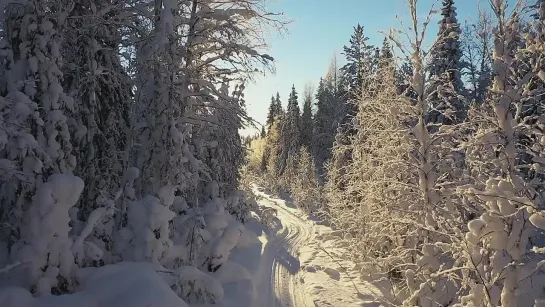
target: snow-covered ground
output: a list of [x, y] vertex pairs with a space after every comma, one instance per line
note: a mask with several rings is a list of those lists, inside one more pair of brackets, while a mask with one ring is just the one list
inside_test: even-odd
[[[343, 249], [341, 240], [335, 231], [314, 221], [289, 203], [279, 199], [274, 199], [264, 193], [256, 191], [261, 198], [258, 211], [244, 226], [240, 225], [241, 233], [236, 245], [217, 271], [204, 273], [195, 269], [180, 271], [180, 278], [202, 280], [204, 289], [222, 299], [215, 304], [186, 304], [171, 290], [172, 272], [156, 264], [137, 262], [123, 262], [98, 268], [78, 269], [78, 279], [81, 283], [74, 293], [59, 296], [41, 295], [34, 297], [24, 288], [0, 286], [0, 307], [59, 307], [66, 306], [111, 307], [115, 306], [154, 307], [260, 307], [381, 306], [375, 297], [380, 297], [378, 289], [360, 279], [358, 270], [353, 262], [343, 257], [349, 254]], [[11, 268], [4, 268], [1, 273]]]
[[277, 220], [273, 218], [271, 229], [277, 227], [271, 231], [267, 237], [261, 236], [264, 246], [259, 268], [254, 278], [257, 292], [254, 302], [254, 307], [262, 306], [276, 307], [355, 306], [378, 306], [382, 305], [375, 298], [380, 297], [379, 290], [370, 284], [359, 279], [360, 275], [354, 263], [348, 259], [344, 259], [344, 255], [349, 255], [343, 248], [337, 233], [326, 226], [317, 223], [282, 199], [275, 199], [258, 190], [257, 194], [264, 198], [259, 201], [260, 206], [276, 209]]

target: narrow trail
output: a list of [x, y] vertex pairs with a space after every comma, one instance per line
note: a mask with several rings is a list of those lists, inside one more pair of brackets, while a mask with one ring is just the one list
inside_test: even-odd
[[281, 199], [274, 199], [263, 193], [256, 193], [264, 198], [259, 201], [260, 206], [276, 209], [277, 213], [267, 235], [263, 246], [261, 262], [254, 278], [257, 294], [253, 303], [253, 307], [320, 307], [324, 306], [369, 307], [383, 306], [375, 298], [380, 294], [377, 288], [370, 284], [361, 280], [357, 266], [347, 257], [348, 253], [343, 247], [342, 240], [329, 227], [317, 224], [300, 211]]
[[316, 305], [310, 301], [300, 284], [299, 274], [300, 266], [300, 262], [298, 258], [301, 246], [312, 239], [314, 233], [311, 227], [308, 223], [285, 208], [268, 199], [261, 200], [261, 205], [273, 208], [277, 210], [277, 218], [282, 222], [282, 230], [270, 238], [263, 251], [262, 264], [258, 273], [257, 284], [258, 289], [264, 291], [254, 306], [273, 307], [313, 307]]

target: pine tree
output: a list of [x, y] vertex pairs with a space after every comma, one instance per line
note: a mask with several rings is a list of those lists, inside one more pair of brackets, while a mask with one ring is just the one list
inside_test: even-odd
[[[347, 63], [341, 68], [347, 80], [348, 86], [349, 97], [348, 101], [354, 104], [359, 97], [361, 97], [362, 91], [366, 91], [369, 90], [370, 81], [369, 79], [374, 73], [376, 69], [374, 61], [376, 53], [376, 48], [366, 42], [370, 39], [364, 34], [364, 27], [359, 24], [354, 28], [354, 32], [349, 40], [350, 46], [344, 46], [344, 50], [343, 55], [345, 55]], [[349, 113], [354, 116], [355, 111], [352, 107]]]
[[119, 16], [124, 9], [122, 1], [93, 0], [90, 6], [88, 0], [78, 0], [72, 12], [73, 17], [67, 20], [68, 26], [64, 34], [65, 40], [62, 51], [67, 55], [66, 61], [71, 64], [63, 66], [64, 84], [75, 97], [77, 114], [74, 125], [75, 135], [74, 149], [78, 162], [74, 173], [84, 180], [86, 186], [82, 196], [79, 214], [83, 217], [87, 216], [93, 208], [99, 195], [113, 193], [118, 189], [124, 172], [129, 166], [128, 138], [130, 121], [129, 114], [131, 99], [131, 82], [127, 73], [123, 67], [119, 55], [119, 47], [122, 43], [121, 28], [111, 21]]
[[[329, 157], [328, 153], [331, 135], [332, 121], [332, 110], [328, 108], [327, 97], [329, 94], [323, 78], [321, 78], [316, 93], [316, 113], [314, 117], [313, 134], [312, 154], [320, 173], [323, 169], [323, 165]], [[331, 145], [333, 142], [331, 139]]]
[[305, 146], [307, 149], [311, 147], [313, 136], [313, 129], [312, 106], [312, 92], [309, 88], [305, 93], [304, 101], [303, 110], [300, 121], [301, 133], [301, 146]]
[[394, 74], [396, 74], [395, 69], [395, 65], [391, 65], [394, 63], [394, 57], [392, 52], [392, 48], [388, 39], [385, 38], [378, 57], [377, 74], [376, 80], [378, 85], [384, 82], [380, 79], [386, 75], [384, 70], [389, 69], [394, 69]]
[[74, 257], [70, 249], [69, 226], [71, 219], [68, 215], [68, 210], [73, 207], [83, 188], [83, 182], [77, 177], [62, 174], [71, 174], [77, 162], [73, 149], [73, 139], [70, 129], [75, 109], [74, 100], [65, 91], [62, 85], [62, 67], [64, 63], [61, 51], [62, 37], [68, 5], [62, 1], [27, 1], [19, 3], [2, 3], [1, 8], [5, 30], [0, 40], [0, 61], [4, 75], [0, 76], [0, 107], [2, 114], [0, 133], [0, 159], [3, 165], [0, 178], [0, 221], [9, 227], [0, 228], [0, 246], [9, 247], [10, 260], [25, 263], [25, 270], [21, 277], [23, 284], [34, 287], [36, 294], [50, 294], [51, 289], [62, 285], [71, 290], [73, 278]]
[[341, 71], [338, 70], [336, 60], [334, 59], [325, 78], [321, 79], [316, 94], [316, 113], [314, 117], [314, 142], [312, 146], [312, 154], [318, 169], [319, 175], [323, 174], [325, 163], [331, 158], [331, 151], [335, 137], [338, 128], [346, 125], [351, 117], [348, 111], [347, 106], [346, 79]]
[[266, 133], [265, 126], [262, 126], [260, 133], [260, 137], [263, 138], [267, 137], [266, 136]]
[[274, 122], [275, 118], [278, 115], [277, 110], [278, 112], [276, 102], [274, 95], [273, 97], [272, 95], [271, 100], [269, 107], [266, 123], [267, 129], [271, 130], [270, 129]]
[[282, 116], [284, 112], [283, 110], [282, 103], [280, 98], [280, 94], [277, 92], [275, 99], [275, 106], [274, 108], [275, 112], [275, 116], [278, 117]]
[[289, 96], [287, 109], [282, 124], [281, 136], [283, 145], [283, 152], [282, 156], [286, 159], [287, 174], [289, 179], [295, 170], [296, 164], [295, 164], [301, 143], [300, 120], [300, 110], [298, 102], [298, 95], [293, 85]]
[[435, 125], [459, 123], [464, 120], [467, 112], [467, 108], [459, 96], [462, 92], [463, 86], [461, 79], [461, 58], [460, 35], [461, 33], [460, 26], [457, 20], [456, 9], [454, 5], [454, 0], [443, 0], [443, 4], [441, 14], [443, 16], [439, 24], [438, 38], [433, 48], [430, 52], [430, 62], [428, 66], [430, 77], [431, 86], [429, 88], [430, 94], [430, 104], [433, 109], [426, 121], [430, 124]]

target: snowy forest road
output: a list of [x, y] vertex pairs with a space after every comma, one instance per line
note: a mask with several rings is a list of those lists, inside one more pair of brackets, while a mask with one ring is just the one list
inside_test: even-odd
[[[255, 193], [262, 198], [259, 202], [261, 214], [261, 221], [265, 224], [267, 229], [266, 238], [262, 235], [260, 239], [263, 243], [261, 254], [261, 260], [254, 276], [255, 293], [253, 307], [319, 307], [326, 306], [371, 307], [383, 306], [380, 301], [382, 296], [381, 291], [373, 285], [361, 278], [361, 268], [353, 262], [341, 238], [342, 234], [317, 220], [311, 218], [288, 202], [281, 199], [272, 198], [268, 195], [259, 191], [256, 186]], [[273, 211], [277, 216], [272, 215]]]
[[271, 307], [314, 307], [315, 305], [306, 294], [298, 276], [300, 266], [300, 262], [298, 256], [301, 246], [312, 239], [314, 232], [310, 225], [303, 220], [288, 209], [271, 200], [265, 199], [260, 201], [262, 206], [274, 208], [277, 212], [277, 218], [272, 218], [278, 222], [282, 221], [280, 226], [279, 222], [276, 226], [282, 227], [275, 236], [272, 236], [263, 251], [263, 256], [256, 280], [257, 288], [260, 292], [258, 296], [260, 302], [255, 302], [254, 306]]

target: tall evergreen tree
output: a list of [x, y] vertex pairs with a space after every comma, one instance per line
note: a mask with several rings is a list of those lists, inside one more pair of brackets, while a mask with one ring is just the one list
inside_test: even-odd
[[323, 78], [321, 78], [316, 93], [316, 113], [314, 117], [313, 134], [312, 154], [320, 174], [323, 170], [323, 165], [329, 156], [328, 152], [333, 141], [331, 138], [332, 118], [332, 111], [328, 108], [327, 97], [329, 94]]
[[62, 84], [62, 71], [63, 60], [61, 53], [62, 34], [66, 24], [64, 23], [66, 11], [62, 1], [27, 1], [19, 3], [3, 3], [0, 7], [4, 31], [0, 32], [0, 65], [2, 66], [0, 80], [0, 108], [3, 112], [0, 127], [0, 159], [3, 163], [0, 179], [0, 221], [9, 226], [9, 234], [0, 229], [0, 242], [7, 242], [9, 247], [29, 230], [22, 227], [24, 212], [30, 206], [35, 191], [52, 175], [61, 173], [70, 174], [74, 170], [77, 160], [73, 150], [74, 141], [70, 130], [75, 108], [74, 99], [67, 94]]
[[347, 111], [345, 79], [342, 72], [337, 67], [336, 61], [334, 59], [330, 66], [328, 73], [325, 78], [321, 79], [316, 94], [316, 113], [314, 117], [314, 135], [312, 149], [312, 154], [318, 169], [319, 174], [323, 174], [325, 164], [331, 156], [331, 152], [337, 129], [347, 122], [350, 117]]
[[306, 90], [304, 99], [303, 110], [301, 117], [300, 123], [301, 133], [301, 146], [305, 146], [308, 150], [312, 144], [313, 132], [312, 104], [312, 91], [309, 89]]
[[297, 157], [300, 145], [300, 126], [299, 122], [300, 118], [300, 111], [298, 103], [298, 96], [294, 86], [293, 86], [289, 96], [287, 109], [285, 115], [284, 113], [281, 120], [280, 139], [280, 154], [278, 158], [281, 164], [279, 169], [281, 175], [287, 175], [285, 180], [290, 181], [292, 173], [295, 170]]
[[434, 110], [430, 114], [427, 119], [428, 123], [433, 125], [450, 124], [464, 121], [467, 110], [463, 102], [459, 97], [463, 88], [460, 71], [461, 54], [460, 39], [461, 30], [457, 19], [456, 8], [454, 5], [454, 0], [443, 0], [441, 15], [443, 16], [439, 24], [438, 38], [433, 48], [430, 53], [431, 58], [428, 68], [430, 76], [429, 96], [431, 106]]
[[275, 116], [280, 116], [283, 114], [283, 110], [282, 103], [280, 98], [280, 94], [277, 92], [275, 99], [274, 109], [275, 111]]
[[374, 73], [375, 69], [374, 59], [376, 52], [376, 48], [368, 43], [369, 38], [364, 33], [364, 27], [359, 24], [354, 28], [354, 32], [349, 40], [350, 45], [343, 48], [343, 54], [346, 58], [347, 63], [341, 68], [347, 80], [349, 95], [349, 99], [353, 104], [360, 96], [362, 91], [368, 90], [369, 83], [365, 81]]
[[[382, 83], [384, 75], [386, 75], [383, 70], [390, 69], [395, 69], [395, 65], [391, 65], [394, 63], [394, 57], [392, 52], [392, 48], [388, 39], [385, 38], [378, 57], [377, 78], [376, 78], [379, 84]], [[395, 70], [393, 73], [396, 74]]]
[[283, 154], [287, 153], [287, 150], [284, 150], [284, 145], [281, 138], [283, 129], [284, 112], [283, 111], [279, 93], [277, 91], [276, 96], [272, 95], [267, 122], [271, 124], [268, 126], [267, 137], [265, 145], [265, 150], [263, 151], [262, 164], [261, 166], [262, 170], [268, 170], [274, 180], [277, 180], [284, 170], [287, 157]]
[[299, 152], [300, 142], [300, 110], [298, 102], [298, 95], [293, 85], [289, 96], [287, 109], [285, 117], [284, 126], [284, 130], [288, 133], [283, 135], [286, 146], [288, 150], [287, 158], [295, 158]]
[[83, 179], [86, 185], [82, 195], [79, 215], [86, 216], [95, 206], [97, 197], [102, 193], [117, 190], [124, 172], [129, 166], [129, 114], [131, 99], [131, 84], [129, 76], [123, 67], [119, 55], [119, 47], [122, 43], [121, 30], [112, 20], [118, 18], [124, 8], [124, 2], [119, 0], [78, 0], [72, 12], [73, 17], [67, 20], [68, 26], [64, 32], [63, 54], [68, 65], [63, 66], [64, 85], [74, 97], [77, 113], [73, 129], [77, 131], [74, 146], [78, 164], [73, 173]]
[[268, 112], [266, 124], [268, 130], [269, 128], [269, 131], [271, 127], [274, 122], [275, 118], [277, 115], [277, 110], [276, 101], [274, 96], [272, 96], [271, 99]]

